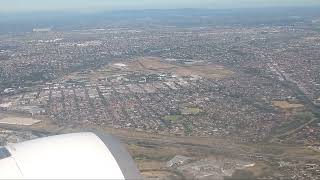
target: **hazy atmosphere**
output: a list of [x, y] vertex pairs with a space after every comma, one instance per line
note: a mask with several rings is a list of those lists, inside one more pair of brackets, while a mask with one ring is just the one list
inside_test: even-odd
[[[188, 179], [207, 180], [253, 180], [257, 179], [282, 180], [319, 180], [320, 173], [320, 0], [0, 0], [0, 179], [67, 179], [109, 179], [182, 180]], [[123, 169], [130, 170], [137, 176], [129, 178]], [[109, 135], [116, 138], [110, 143], [105, 141]], [[102, 138], [84, 132], [99, 132]], [[111, 162], [104, 157], [114, 157]]]
[[222, 0], [201, 0], [197, 1], [191, 0], [44, 0], [46, 1], [40, 0], [1, 0], [0, 12], [5, 12], [45, 11], [49, 10], [51, 11], [64, 10], [81, 10], [85, 11], [106, 10], [133, 9], [162, 9], [189, 8], [243, 8], [262, 7], [285, 6], [309, 6], [320, 5], [320, 2], [317, 0]]

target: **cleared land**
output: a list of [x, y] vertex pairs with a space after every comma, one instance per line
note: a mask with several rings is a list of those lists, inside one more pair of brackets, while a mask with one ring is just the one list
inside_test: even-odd
[[13, 117], [5, 117], [1, 119], [0, 120], [0, 124], [15, 125], [29, 126], [37, 123], [41, 122], [41, 120], [33, 119], [34, 118], [29, 118]]
[[273, 105], [282, 109], [286, 109], [286, 110], [290, 109], [301, 108], [305, 106], [301, 104], [293, 104], [286, 101], [272, 101]]
[[233, 72], [227, 69], [222, 66], [212, 64], [200, 65], [195, 65], [189, 66], [183, 65], [174, 65], [169, 63], [163, 62], [162, 62], [160, 58], [148, 57], [150, 58], [144, 57], [146, 58], [140, 58], [128, 64], [127, 63], [128, 70], [137, 71], [149, 71], [166, 72], [170, 72], [175, 74], [178, 76], [197, 76], [215, 79], [218, 78], [222, 78], [227, 77], [233, 74]]
[[225, 78], [231, 76], [233, 72], [220, 65], [209, 64], [197, 65], [185, 65], [171, 64], [164, 61], [160, 58], [152, 57], [141, 57], [130, 61], [124, 61], [114, 62], [101, 68], [94, 71], [90, 71], [82, 73], [78, 73], [80, 72], [70, 74], [64, 77], [60, 81], [86, 81], [95, 82], [100, 79], [104, 79], [110, 76], [124, 75], [130, 72], [143, 72], [147, 74], [158, 73], [171, 73], [179, 77], [187, 76], [196, 77], [194, 78], [200, 77], [212, 79], [220, 79]]
[[[186, 179], [186, 174], [180, 172], [176, 169], [166, 167], [166, 162], [177, 155], [181, 155], [192, 158], [196, 162], [201, 162], [207, 158], [228, 159], [241, 160], [244, 156], [248, 156], [256, 154], [263, 156], [268, 160], [266, 161], [257, 161], [253, 167], [249, 167], [241, 170], [247, 172], [251, 172], [254, 177], [257, 177], [265, 175], [271, 175], [279, 172], [278, 164], [276, 159], [281, 158], [282, 160], [291, 159], [296, 159], [299, 161], [305, 160], [307, 161], [320, 159], [319, 153], [317, 153], [305, 147], [289, 145], [271, 144], [238, 144], [230, 140], [208, 137], [182, 137], [159, 135], [122, 129], [104, 128], [91, 125], [86, 125], [78, 126], [70, 125], [60, 126], [51, 121], [45, 122], [45, 121], [31, 126], [25, 127], [22, 129], [36, 132], [40, 132], [49, 135], [60, 134], [74, 132], [92, 131], [105, 132], [109, 133], [120, 139], [125, 144], [141, 172], [146, 179]], [[191, 166], [195, 168], [204, 167], [200, 165], [201, 166]], [[14, 130], [20, 130], [17, 126]], [[236, 174], [234, 177], [237, 178]]]

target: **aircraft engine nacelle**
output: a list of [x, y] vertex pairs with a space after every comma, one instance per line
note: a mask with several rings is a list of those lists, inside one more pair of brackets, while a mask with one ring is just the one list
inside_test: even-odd
[[140, 174], [130, 155], [122, 145], [110, 135], [106, 135], [98, 136], [93, 133], [85, 132], [87, 133], [77, 133], [60, 135], [42, 138], [15, 144], [12, 144], [4, 147], [0, 147], [0, 178], [3, 179], [141, 179]]

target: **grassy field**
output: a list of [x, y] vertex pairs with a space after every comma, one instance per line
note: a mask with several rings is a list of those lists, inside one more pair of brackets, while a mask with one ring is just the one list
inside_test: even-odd
[[163, 119], [170, 122], [173, 121], [174, 122], [182, 119], [184, 117], [181, 115], [167, 115], [163, 117]]
[[202, 112], [203, 112], [203, 110], [199, 108], [195, 107], [187, 107], [185, 109], [184, 107], [181, 111], [181, 114], [186, 115], [196, 115]]
[[176, 65], [161, 61], [161, 58], [153, 57], [141, 57], [139, 58], [138, 58], [134, 61], [127, 64], [128, 66], [128, 71], [139, 71], [160, 72], [171, 72], [179, 76], [194, 76], [205, 77], [214, 79], [218, 79], [227, 77], [232, 75], [234, 73], [222, 66], [212, 64], [200, 65], [186, 66]]
[[[312, 150], [302, 146], [287, 145], [274, 143], [241, 143], [232, 141], [231, 139], [215, 137], [186, 137], [163, 135], [151, 133], [141, 132], [125, 129], [116, 129], [105, 127], [91, 125], [73, 126], [59, 125], [54, 122], [46, 121], [27, 127], [31, 130], [50, 132], [50, 134], [57, 134], [84, 131], [95, 131], [97, 130], [109, 133], [120, 139], [124, 143], [146, 179], [161, 177], [165, 180], [175, 176], [182, 177], [166, 167], [166, 162], [177, 155], [181, 155], [189, 157], [195, 160], [199, 160], [209, 157], [217, 156], [233, 158], [241, 158], [243, 153], [246, 156], [257, 153], [269, 159], [269, 161], [254, 161], [255, 166], [249, 168], [235, 174], [233, 179], [240, 177], [258, 177], [279, 172], [278, 168], [279, 158], [285, 161], [294, 160], [305, 162], [312, 160], [320, 160], [320, 154]], [[308, 119], [310, 114], [308, 113], [297, 114], [297, 118]], [[172, 120], [178, 120], [183, 115], [172, 115], [167, 117]], [[184, 121], [187, 127], [189, 121]]]

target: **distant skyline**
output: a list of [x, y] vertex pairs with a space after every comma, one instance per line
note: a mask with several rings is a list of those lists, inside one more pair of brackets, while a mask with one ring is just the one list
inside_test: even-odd
[[189, 8], [210, 8], [214, 9], [233, 8], [243, 8], [266, 7], [289, 6], [320, 6], [320, 0], [0, 0], [0, 12], [21, 12], [44, 11], [61, 11], [65, 10], [80, 11], [88, 11], [111, 10], [118, 10], [141, 9], [166, 9]]

